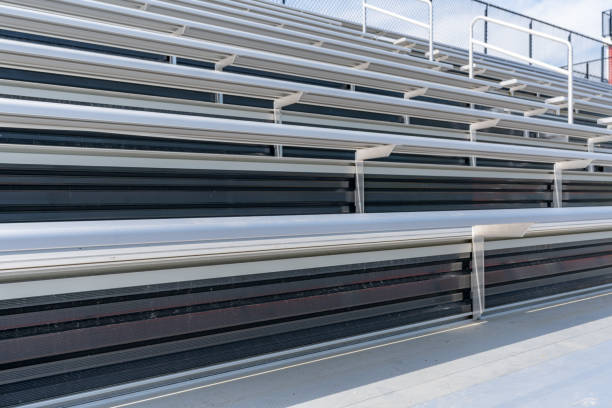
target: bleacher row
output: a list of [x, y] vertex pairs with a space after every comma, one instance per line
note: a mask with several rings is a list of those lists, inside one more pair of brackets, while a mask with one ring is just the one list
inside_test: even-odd
[[17, 405], [361, 333], [436, 319], [478, 317], [484, 304], [491, 307], [612, 283], [612, 174], [606, 170], [612, 165], [612, 86], [575, 78], [575, 123], [567, 123], [567, 78], [538, 68], [483, 54], [476, 54], [477, 79], [467, 78], [467, 51], [435, 43], [435, 59], [428, 60], [426, 40], [373, 30], [363, 34], [359, 25], [258, 0], [0, 0], [0, 119], [1, 179], [0, 212], [0, 406]]

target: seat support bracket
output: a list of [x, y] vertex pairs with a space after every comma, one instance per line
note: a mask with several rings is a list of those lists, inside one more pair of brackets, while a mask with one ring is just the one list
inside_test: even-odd
[[473, 320], [480, 320], [485, 309], [485, 243], [485, 239], [492, 238], [522, 238], [533, 223], [514, 223], [512, 224], [504, 224], [480, 225], [472, 227], [472, 252], [471, 283], [472, 314]]
[[583, 169], [589, 166], [593, 160], [591, 159], [586, 159], [582, 160], [574, 160], [558, 162], [554, 164], [554, 178], [553, 207], [556, 208], [562, 208], [563, 181], [563, 177], [562, 179], [564, 169], [565, 170], [572, 170]]
[[[591, 138], [587, 139], [587, 148], [588, 152], [594, 152], [594, 149], [595, 145], [599, 143], [612, 142], [612, 135], [607, 135], [609, 136], [603, 136]], [[593, 164], [589, 165], [589, 172], [593, 172], [594, 171]]]
[[[477, 131], [485, 129], [496, 126], [499, 123], [500, 119], [490, 119], [470, 124], [469, 131], [470, 137], [470, 141], [473, 142], [477, 141]], [[470, 158], [470, 165], [474, 167], [476, 164], [476, 157], [472, 156]]]
[[355, 205], [356, 213], [365, 213], [365, 198], [364, 175], [364, 160], [388, 157], [392, 152], [396, 145], [382, 145], [368, 148], [358, 149], [355, 152]]
[[[274, 123], [278, 124], [282, 123], [282, 108], [299, 102], [303, 95], [302, 91], [291, 94], [275, 99], [273, 103], [273, 115]], [[276, 157], [282, 157], [283, 153], [282, 145], [274, 145], [274, 152]]]

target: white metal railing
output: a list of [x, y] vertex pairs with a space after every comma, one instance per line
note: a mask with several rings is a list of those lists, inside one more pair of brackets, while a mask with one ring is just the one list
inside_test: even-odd
[[[468, 65], [470, 78], [474, 78], [474, 64], [473, 49], [474, 45], [479, 45], [533, 64], [567, 76], [568, 78], [568, 93], [567, 97], [568, 107], [568, 123], [573, 123], [573, 50], [572, 45], [569, 41], [544, 33], [485, 16], [477, 16], [472, 21], [470, 26], [469, 49], [469, 58]], [[493, 23], [554, 41], [566, 45], [568, 49], [568, 60], [567, 69], [565, 69], [510, 51], [498, 46], [478, 40], [474, 38], [474, 26], [480, 20]]]
[[362, 32], [365, 33], [367, 28], [367, 10], [370, 9], [406, 22], [419, 26], [428, 30], [429, 42], [429, 60], [433, 61], [434, 57], [433, 50], [433, 5], [431, 0], [415, 0], [427, 4], [429, 8], [429, 13], [428, 24], [396, 13], [373, 5], [367, 3], [367, 0], [362, 0]]

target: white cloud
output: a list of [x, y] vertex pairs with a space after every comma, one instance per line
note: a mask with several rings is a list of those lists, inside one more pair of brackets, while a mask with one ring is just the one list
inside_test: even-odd
[[530, 16], [597, 38], [601, 38], [601, 11], [612, 9], [612, 3], [608, 0], [582, 0], [578, 1], [574, 0], [498, 0], [493, 2], [502, 7], [517, 11]]

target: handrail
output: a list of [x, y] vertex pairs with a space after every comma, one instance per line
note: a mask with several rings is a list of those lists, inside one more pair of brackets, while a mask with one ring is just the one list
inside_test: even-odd
[[[573, 58], [573, 49], [572, 45], [569, 41], [555, 37], [551, 35], [485, 16], [476, 16], [472, 21], [470, 26], [469, 49], [469, 59], [468, 63], [469, 71], [469, 77], [474, 79], [474, 74], [473, 49], [474, 45], [479, 45], [513, 57], [548, 69], [555, 72], [568, 76], [568, 123], [573, 124]], [[474, 37], [474, 25], [480, 20], [508, 27], [520, 31], [541, 37], [566, 45], [568, 49], [568, 69], [564, 69], [535, 59], [530, 57], [526, 57], [517, 53], [502, 48], [476, 39]]]
[[428, 4], [429, 10], [429, 22], [428, 24], [403, 16], [391, 11], [372, 5], [367, 3], [367, 0], [362, 0], [362, 32], [366, 34], [367, 22], [367, 9], [371, 9], [373, 10], [407, 22], [427, 29], [429, 34], [429, 60], [432, 61], [434, 57], [433, 52], [433, 5], [431, 0], [416, 0]]

